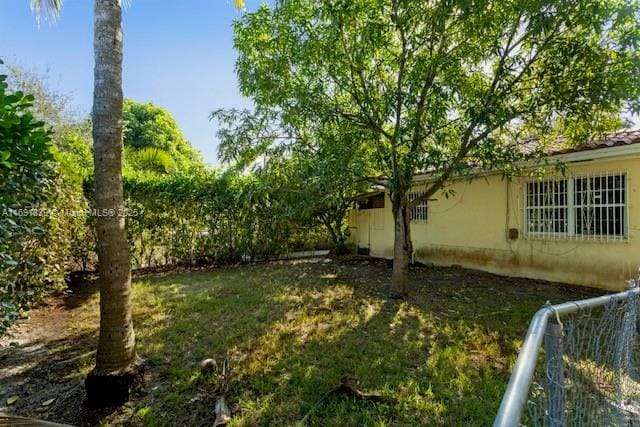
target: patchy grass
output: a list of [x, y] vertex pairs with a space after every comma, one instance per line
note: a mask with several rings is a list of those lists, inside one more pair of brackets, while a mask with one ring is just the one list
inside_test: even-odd
[[[361, 402], [345, 396], [332, 396], [309, 417], [307, 425], [401, 425], [487, 425], [492, 422], [523, 336], [532, 315], [547, 299], [556, 302], [593, 295], [593, 291], [527, 280], [506, 278], [457, 268], [421, 268], [412, 272], [412, 293], [406, 302], [386, 299], [390, 270], [385, 264], [358, 259], [347, 262], [304, 262], [246, 266], [239, 268], [177, 274], [137, 279], [134, 284], [135, 322], [139, 354], [148, 361], [147, 390], [122, 409], [97, 416], [103, 425], [212, 425], [215, 381], [199, 372], [199, 362], [211, 356], [220, 362], [229, 353], [234, 373], [228, 398], [233, 414], [232, 426], [265, 425], [295, 425], [342, 376], [356, 378], [362, 391], [394, 397], [399, 401], [394, 405]], [[99, 299], [95, 293], [72, 305], [76, 311], [66, 325], [65, 338], [48, 350], [67, 371], [50, 376], [31, 400], [38, 402], [47, 396], [40, 391], [49, 383], [59, 382], [61, 374], [75, 385], [76, 396], [82, 396], [78, 385], [91, 366], [93, 355], [66, 362], [64, 358], [90, 351], [95, 341]], [[92, 424], [68, 402], [55, 402], [44, 411], [24, 398], [6, 411], [77, 424]], [[5, 378], [6, 382], [38, 374], [32, 363], [43, 364], [43, 359], [23, 358], [29, 366]], [[0, 407], [7, 396], [19, 392], [0, 381]], [[9, 349], [8, 361], [27, 346]]]

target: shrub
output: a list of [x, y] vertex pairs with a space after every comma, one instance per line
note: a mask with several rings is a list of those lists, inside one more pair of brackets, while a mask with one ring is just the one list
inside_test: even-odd
[[41, 215], [40, 209], [46, 206], [48, 192], [54, 187], [55, 173], [50, 135], [43, 123], [36, 120], [30, 110], [33, 97], [19, 92], [9, 93], [5, 75], [0, 75], [0, 268], [0, 334], [17, 318], [21, 308], [31, 301], [41, 296], [44, 290], [56, 286], [59, 282], [55, 263], [50, 264], [46, 246], [49, 236], [49, 219]]
[[64, 288], [67, 275], [80, 257], [80, 247], [87, 248], [86, 203], [82, 190], [83, 170], [79, 165], [75, 149], [86, 149], [86, 144], [80, 148], [72, 133], [57, 135], [65, 143], [60, 150], [52, 141], [53, 133], [33, 115], [33, 96], [9, 89], [6, 75], [0, 75], [0, 335], [19, 317], [20, 312], [52, 291]]
[[161, 176], [142, 173], [127, 174], [124, 181], [125, 199], [130, 214], [127, 218], [127, 226], [134, 267], [165, 264], [188, 264], [236, 262], [249, 259], [263, 259], [286, 254], [292, 251], [312, 248], [327, 247], [327, 235], [323, 227], [316, 223], [309, 223], [295, 215], [288, 200], [281, 196], [284, 191], [272, 182], [267, 182], [252, 174], [245, 175], [232, 172], [200, 171], [194, 173]]

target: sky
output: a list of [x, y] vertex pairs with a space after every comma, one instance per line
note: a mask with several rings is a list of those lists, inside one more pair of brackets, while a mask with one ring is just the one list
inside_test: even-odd
[[[242, 12], [235, 9], [233, 0], [133, 0], [123, 13], [124, 48], [123, 85], [125, 97], [144, 102], [152, 102], [169, 110], [176, 119], [187, 139], [202, 152], [205, 161], [212, 165], [218, 165], [216, 150], [217, 144], [215, 123], [209, 121], [208, 114], [216, 108], [247, 108], [251, 106], [250, 101], [240, 95], [234, 69], [236, 54], [233, 48], [233, 20], [239, 18]], [[93, 0], [64, 0], [60, 18], [54, 23], [43, 21], [39, 27], [29, 6], [30, 0], [0, 0], [0, 58], [6, 62], [48, 75], [50, 87], [69, 96], [72, 106], [81, 113], [87, 114], [91, 111], [93, 83]], [[249, 11], [257, 9], [262, 0], [247, 0], [246, 5]]]

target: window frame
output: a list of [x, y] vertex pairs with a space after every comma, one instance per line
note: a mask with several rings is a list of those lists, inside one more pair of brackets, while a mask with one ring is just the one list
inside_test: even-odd
[[[523, 193], [523, 232], [524, 236], [532, 239], [561, 240], [604, 241], [629, 241], [629, 180], [628, 171], [624, 170], [576, 174], [540, 180], [530, 179], [525, 181], [522, 189]], [[566, 226], [564, 232], [546, 231], [530, 231], [529, 220], [530, 212], [546, 208], [544, 205], [529, 206], [529, 184], [534, 183], [544, 183], [566, 181], [567, 194], [566, 205], [550, 205], [548, 209], [561, 208], [566, 208], [565, 220]], [[608, 183], [605, 191], [624, 191], [624, 196], [621, 202], [612, 202], [592, 204], [578, 204], [576, 198], [576, 181], [584, 179], [590, 180], [596, 178], [602, 180], [614, 177], [622, 177], [622, 187], [609, 189]], [[594, 234], [578, 233], [577, 213], [578, 209], [583, 209], [593, 207], [601, 209], [620, 209], [622, 234], [614, 234], [615, 230], [611, 234], [607, 225], [607, 233]], [[602, 218], [600, 224], [602, 229]]]
[[[428, 202], [429, 201], [425, 200], [411, 209], [410, 216], [411, 214], [411, 222], [421, 223], [425, 224], [428, 220]], [[414, 200], [424, 195], [426, 191], [420, 190], [416, 190], [408, 192], [408, 198], [410, 203]], [[421, 218], [416, 218], [416, 213], [419, 217]]]
[[[570, 217], [572, 210], [571, 202], [573, 193], [573, 188], [572, 181], [567, 178], [552, 178], [554, 179], [538, 180], [529, 180], [525, 182], [523, 192], [525, 200], [524, 207], [524, 232], [523, 234], [537, 238], [551, 237], [557, 239], [567, 236], [570, 232], [572, 223]], [[530, 208], [528, 205], [529, 193], [529, 185], [537, 183], [541, 185], [547, 183], [554, 182], [554, 183], [562, 181], [566, 181], [566, 188], [565, 193], [566, 200], [564, 205], [538, 205]], [[553, 231], [530, 231], [529, 226], [529, 220], [528, 216], [529, 212], [539, 210], [544, 210], [546, 209], [553, 210], [558, 209], [562, 209], [566, 210], [565, 217], [565, 232]]]

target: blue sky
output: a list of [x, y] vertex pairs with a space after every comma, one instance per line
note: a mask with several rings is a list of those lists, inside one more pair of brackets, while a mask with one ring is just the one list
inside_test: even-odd
[[[236, 56], [233, 46], [232, 21], [242, 13], [235, 9], [233, 0], [133, 0], [124, 12], [124, 66], [123, 83], [125, 97], [144, 102], [153, 102], [168, 109], [175, 117], [185, 135], [210, 164], [217, 164], [215, 125], [208, 120], [209, 113], [216, 108], [231, 107], [249, 107], [251, 103], [240, 95], [234, 70]], [[92, 18], [93, 0], [65, 0], [59, 20], [53, 24], [43, 21], [39, 28], [29, 7], [29, 0], [1, 0], [0, 19], [0, 59], [43, 73], [48, 70], [51, 87], [70, 96], [75, 108], [80, 112], [88, 114], [91, 108], [93, 83]], [[261, 0], [247, 0], [247, 10], [256, 10]]]

